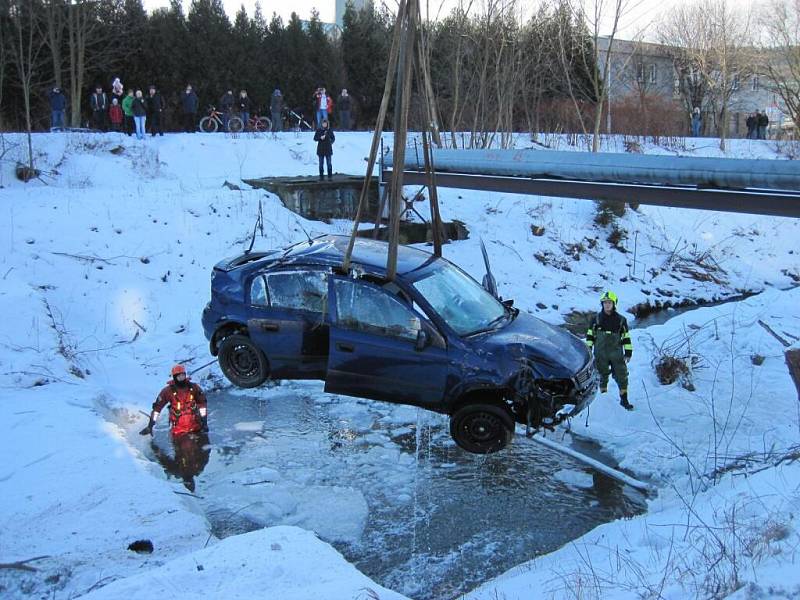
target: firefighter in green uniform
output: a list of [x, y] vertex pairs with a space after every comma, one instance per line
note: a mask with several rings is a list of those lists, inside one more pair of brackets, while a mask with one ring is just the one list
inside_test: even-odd
[[633, 405], [629, 403], [627, 394], [628, 376], [627, 363], [632, 355], [632, 345], [626, 319], [617, 312], [618, 297], [614, 292], [606, 291], [600, 298], [602, 309], [594, 317], [587, 332], [586, 343], [594, 352], [596, 366], [600, 375], [600, 393], [606, 393], [610, 371], [619, 388], [621, 406], [628, 410], [633, 410]]

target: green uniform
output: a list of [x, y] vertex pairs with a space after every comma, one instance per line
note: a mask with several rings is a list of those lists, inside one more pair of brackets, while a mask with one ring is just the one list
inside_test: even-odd
[[610, 372], [619, 387], [621, 396], [627, 401], [628, 373], [625, 357], [630, 358], [632, 354], [632, 345], [626, 319], [617, 313], [615, 308], [610, 315], [601, 310], [594, 318], [587, 332], [586, 343], [594, 352], [596, 367], [600, 375], [600, 383], [601, 391], [606, 391]]

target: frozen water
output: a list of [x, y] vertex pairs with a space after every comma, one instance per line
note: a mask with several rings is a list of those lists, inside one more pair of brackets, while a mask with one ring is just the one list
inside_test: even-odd
[[289, 382], [276, 388], [251, 391], [251, 395], [223, 392], [209, 395], [212, 454], [207, 469], [198, 477], [197, 493], [216, 534], [222, 537], [274, 525], [296, 525], [312, 530], [336, 547], [357, 568], [381, 584], [412, 597], [450, 598], [524, 561], [557, 548], [603, 522], [643, 511], [643, 498], [625, 494], [618, 484], [518, 436], [506, 451], [490, 456], [471, 455], [456, 447], [449, 438], [447, 418], [425, 410], [324, 394], [319, 383]]

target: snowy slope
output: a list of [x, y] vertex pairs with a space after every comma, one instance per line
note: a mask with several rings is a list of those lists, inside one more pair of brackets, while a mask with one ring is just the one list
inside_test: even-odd
[[[295, 529], [267, 530], [242, 541], [209, 539], [209, 526], [191, 497], [174, 493], [156, 467], [143, 458], [144, 441], [136, 434], [173, 361], [197, 367], [210, 360], [198, 316], [208, 299], [210, 267], [221, 258], [240, 252], [249, 239], [260, 201], [267, 226], [255, 247], [272, 248], [326, 232], [349, 233], [349, 222], [310, 222], [286, 210], [275, 196], [260, 190], [231, 190], [222, 185], [253, 176], [315, 174], [316, 158], [309, 137], [169, 135], [140, 142], [119, 135], [45, 134], [34, 137], [38, 166], [46, 171], [41, 181], [24, 184], [13, 179], [13, 164], [3, 163], [0, 173], [0, 310], [7, 316], [0, 330], [0, 449], [0, 563], [49, 555], [32, 563], [40, 572], [0, 571], [0, 592], [55, 590], [66, 597], [97, 588], [126, 594], [195, 568], [198, 557], [212, 565], [208, 550], [220, 546], [218, 568], [240, 552], [256, 571], [261, 545], [280, 535], [284, 556], [297, 549], [337, 577], [329, 585], [348, 598], [378, 587], [351, 570], [336, 552], [306, 533]], [[665, 566], [668, 545], [641, 542], [641, 535], [652, 536], [651, 518], [674, 524], [684, 512], [687, 493], [715, 523], [714, 498], [727, 507], [739, 497], [758, 498], [774, 487], [765, 513], [785, 511], [797, 497], [796, 464], [785, 465], [747, 480], [734, 470], [712, 488], [703, 476], [725, 466], [743, 452], [779, 451], [798, 443], [797, 399], [783, 363], [782, 346], [757, 321], [762, 320], [795, 344], [800, 334], [798, 291], [784, 291], [800, 278], [799, 223], [791, 219], [642, 207], [605, 226], [595, 225], [595, 203], [442, 189], [440, 195], [443, 218], [466, 222], [471, 238], [445, 246], [444, 254], [480, 279], [483, 269], [478, 239], [486, 240], [502, 296], [515, 297], [517, 306], [557, 323], [573, 310], [596, 310], [598, 293], [608, 286], [620, 295], [623, 309], [642, 303], [720, 299], [767, 290], [749, 300], [687, 313], [662, 326], [636, 331], [630, 393], [638, 411], [624, 414], [611, 393], [594, 403], [588, 429], [576, 422], [576, 433], [598, 439], [623, 465], [660, 488], [648, 515], [630, 522], [605, 525], [574, 545], [477, 590], [475, 597], [526, 597], [544, 581], [563, 580], [553, 566], [578, 561], [602, 532], [606, 550], [629, 538], [637, 548], [634, 559]], [[650, 364], [657, 353], [677, 345], [680, 352], [702, 358], [693, 372], [694, 392], [657, 383]], [[338, 134], [334, 157], [335, 171], [362, 174], [369, 145], [368, 134]], [[733, 141], [730, 156], [779, 158], [770, 142]], [[643, 146], [646, 152], [719, 155], [711, 140], [696, 140], [684, 148]], [[753, 567], [787, 586], [782, 555]], [[602, 587], [603, 594], [658, 583], [658, 566], [649, 577]], [[157, 550], [150, 556], [128, 552], [128, 543], [151, 538]], [[266, 598], [273, 589], [266, 578], [253, 577], [250, 591]], [[605, 240], [615, 227], [627, 232], [616, 248]], [[797, 539], [797, 527], [787, 520], [784, 544]], [[161, 569], [105, 587], [100, 586], [151, 568]], [[547, 138], [552, 148], [571, 149], [562, 138]], [[285, 567], [288, 581], [300, 576], [291, 560]], [[692, 586], [676, 579], [676, 598]], [[751, 363], [753, 353], [766, 357], [761, 367]], [[684, 547], [681, 555], [698, 557], [697, 548]], [[235, 586], [221, 589], [221, 594], [240, 593]], [[607, 148], [618, 150], [623, 141], [614, 139]], [[544, 228], [544, 236], [534, 235], [531, 226]], [[216, 366], [205, 372], [219, 378]]]

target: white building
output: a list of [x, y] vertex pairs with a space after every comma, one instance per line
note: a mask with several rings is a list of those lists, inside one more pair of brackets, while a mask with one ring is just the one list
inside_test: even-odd
[[335, 0], [335, 24], [341, 29], [343, 25], [343, 17], [348, 3], [353, 5], [356, 10], [360, 10], [366, 6], [368, 0]]

